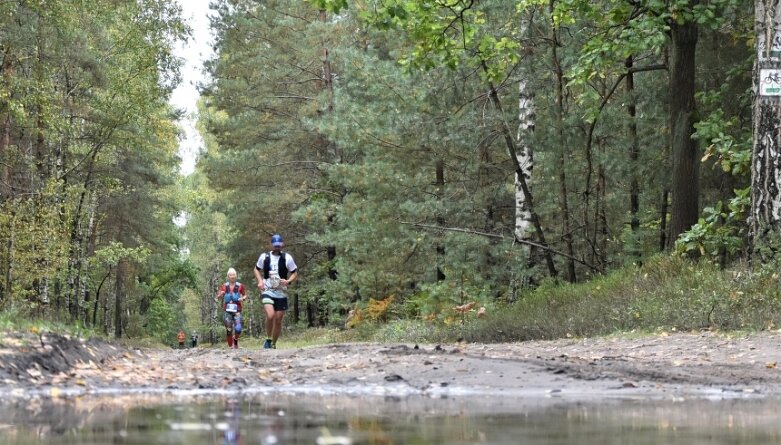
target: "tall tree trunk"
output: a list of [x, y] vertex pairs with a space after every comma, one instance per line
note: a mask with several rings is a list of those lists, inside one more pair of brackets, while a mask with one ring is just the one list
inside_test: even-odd
[[[513, 162], [517, 180], [520, 185], [525, 201], [525, 205], [529, 212], [530, 219], [537, 235], [539, 244], [543, 247], [543, 253], [550, 276], [556, 279], [557, 275], [555, 264], [543, 232], [539, 218], [533, 206], [533, 198], [528, 185], [525, 173], [519, 162], [517, 155], [518, 151], [516, 147], [508, 125], [504, 117], [503, 109], [496, 89], [492, 82], [488, 82], [489, 90], [489, 97], [500, 118], [501, 124], [501, 131], [507, 147], [509, 156]], [[481, 65], [485, 72], [488, 72], [488, 68], [484, 60]]]
[[[573, 283], [577, 280], [575, 268], [573, 238], [571, 219], [569, 208], [566, 169], [566, 156], [565, 149], [568, 145], [565, 140], [564, 125], [565, 108], [564, 99], [564, 75], [558, 55], [559, 38], [558, 29], [552, 21], [553, 26], [552, 45], [551, 54], [555, 77], [556, 106], [555, 115], [557, 128], [558, 144], [562, 149], [559, 158], [559, 200], [562, 222], [562, 238], [566, 247], [566, 251], [569, 256], [567, 260], [567, 280]], [[553, 10], [555, 3], [551, 1], [550, 6], [551, 19], [553, 18]]]
[[81, 280], [81, 271], [84, 260], [84, 244], [85, 236], [83, 224], [85, 206], [89, 209], [87, 213], [94, 212], [93, 206], [96, 202], [85, 203], [94, 195], [91, 189], [91, 180], [93, 173], [96, 158], [99, 151], [99, 147], [95, 147], [90, 158], [87, 168], [87, 173], [72, 222], [70, 238], [67, 273], [68, 287], [66, 295], [66, 301], [72, 320], [78, 319], [78, 315], [80, 291], [83, 287]]
[[[670, 230], [671, 241], [676, 240], [680, 234], [690, 229], [697, 221], [699, 210], [699, 159], [696, 142], [691, 138], [694, 131], [695, 111], [695, 56], [698, 37], [698, 28], [695, 22], [688, 21], [683, 24], [671, 23], [671, 62], [670, 85], [670, 108], [673, 162], [671, 223]], [[690, 0], [689, 7], [694, 7], [700, 1]]]
[[34, 158], [35, 166], [36, 164], [37, 177], [31, 181], [35, 190], [39, 190], [43, 188], [47, 178], [47, 156], [45, 132], [45, 119], [42, 113], [42, 106], [39, 106], [38, 115], [36, 121], [36, 138]]
[[115, 291], [114, 324], [114, 334], [115, 338], [121, 338], [123, 325], [122, 320], [123, 303], [126, 298], [126, 284], [129, 267], [129, 259], [123, 258], [118, 261], [115, 278]]
[[[600, 162], [598, 170], [598, 179], [600, 191], [600, 200], [602, 204], [598, 214], [600, 230], [600, 235], [598, 249], [601, 254], [599, 263], [603, 271], [608, 267], [608, 241], [610, 233], [609, 228], [607, 214], [607, 188], [606, 169], [604, 163]], [[603, 159], [605, 154], [606, 141], [602, 137], [599, 144]]]
[[[592, 240], [593, 246], [593, 253], [592, 264], [596, 265], [602, 273], [606, 268], [608, 229], [606, 211], [606, 178], [605, 167], [603, 163], [599, 162], [597, 168], [594, 211], [594, 228]], [[601, 137], [598, 141], [598, 145], [601, 155], [604, 155], [604, 143]]]
[[781, 225], [781, 139], [781, 2], [777, 0], [755, 0], [755, 27], [757, 38], [757, 62], [754, 79], [756, 91], [753, 113], [753, 154], [751, 188], [752, 205], [750, 219], [750, 234], [752, 259], [756, 256], [760, 262], [765, 262], [777, 258], [781, 243], [779, 236]]
[[[321, 42], [322, 80], [322, 88], [328, 92], [328, 111], [331, 112], [334, 110], [333, 82], [333, 77], [329, 54], [329, 50], [324, 37]], [[338, 272], [334, 266], [337, 254], [336, 247], [332, 245], [326, 247], [327, 257], [330, 264], [328, 274], [330, 279], [335, 281], [338, 277]], [[322, 137], [323, 143], [333, 150], [333, 155], [336, 162], [340, 161], [338, 152], [338, 148], [336, 144]], [[327, 23], [327, 11], [324, 9], [319, 9], [319, 19], [321, 23]], [[329, 223], [333, 222], [333, 216], [329, 216]]]
[[[0, 154], [0, 198], [4, 201], [10, 198], [12, 193], [11, 186], [11, 175], [9, 157], [8, 151], [10, 147], [12, 124], [11, 114], [8, 110], [11, 98], [7, 98], [0, 104], [0, 121]], [[2, 77], [5, 88], [8, 92], [12, 90], [11, 84], [13, 76], [13, 66], [11, 50], [8, 46], [4, 46], [2, 66]]]
[[[435, 183], [438, 195], [440, 200], [444, 200], [444, 188], [445, 184], [444, 169], [445, 164], [443, 159], [439, 158], [436, 162], [435, 169]], [[446, 252], [444, 243], [440, 238], [436, 244], [437, 261], [436, 268], [436, 281], [443, 281], [446, 277], [442, 269], [442, 265], [445, 261], [444, 257]], [[444, 217], [439, 214], [436, 217], [437, 224], [441, 227], [444, 227], [445, 221]]]
[[99, 307], [101, 292], [102, 288], [106, 281], [110, 276], [112, 272], [112, 268], [110, 264], [108, 266], [106, 274], [101, 281], [98, 286], [95, 293], [95, 299], [92, 316], [92, 326], [94, 329], [97, 325], [97, 316]]
[[4, 296], [12, 297], [13, 295], [12, 291], [15, 256], [15, 245], [14, 247], [16, 224], [16, 212], [13, 208], [11, 211], [8, 238], [6, 242], [6, 260], [7, 262], [5, 271]]
[[660, 209], [660, 220], [659, 243], [659, 250], [663, 251], [667, 248], [668, 230], [667, 223], [668, 217], [669, 195], [669, 190], [665, 189], [662, 194], [662, 199]]
[[[638, 176], [639, 140], [637, 129], [636, 114], [636, 102], [634, 82], [633, 63], [633, 56], [630, 55], [626, 60], [625, 65], [627, 69], [626, 82], [627, 102], [628, 100], [627, 113], [629, 118], [628, 125], [628, 130], [630, 142], [629, 156], [630, 178], [630, 227], [633, 234], [636, 238], [640, 226], [639, 219], [639, 197], [640, 193]], [[640, 252], [639, 246], [632, 246], [634, 251]], [[633, 243], [638, 242], [634, 239]]]
[[[521, 68], [518, 83], [519, 90], [518, 111], [518, 127], [516, 137], [516, 146], [514, 150], [514, 155], [517, 165], [515, 176], [515, 235], [518, 240], [530, 239], [533, 227], [531, 209], [523, 188], [530, 190], [534, 164], [533, 157], [533, 148], [530, 143], [535, 127], [535, 108], [534, 95], [528, 87], [528, 73]], [[524, 38], [528, 33], [528, 24], [521, 19], [519, 34]], [[526, 184], [524, 188], [522, 181]]]
[[84, 266], [87, 262], [87, 259], [91, 253], [90, 248], [94, 247], [95, 238], [94, 233], [96, 222], [97, 205], [98, 203], [97, 194], [93, 189], [90, 194], [87, 212], [87, 222], [86, 233], [82, 234], [84, 240], [80, 243], [82, 248], [78, 251], [79, 260], [75, 271], [78, 277], [77, 296], [80, 301], [84, 302], [84, 306], [77, 305], [77, 318], [86, 324], [88, 298], [87, 279], [84, 275]]
[[206, 283], [205, 298], [205, 303], [202, 307], [202, 315], [204, 322], [208, 323], [209, 329], [209, 342], [213, 344], [220, 341], [220, 336], [222, 331], [220, 327], [222, 323], [220, 319], [222, 312], [221, 306], [215, 299], [216, 292], [220, 282], [220, 275], [221, 265], [218, 263], [214, 263], [212, 269], [211, 274], [209, 279]]

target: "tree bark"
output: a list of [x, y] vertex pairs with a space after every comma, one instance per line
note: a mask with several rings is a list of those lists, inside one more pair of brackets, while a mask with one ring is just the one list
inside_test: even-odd
[[126, 287], [126, 282], [129, 266], [129, 259], [123, 258], [118, 261], [115, 277], [115, 291], [114, 324], [114, 334], [115, 338], [122, 338], [122, 317], [123, 303], [125, 299], [127, 290]]
[[[606, 170], [603, 163], [599, 162], [597, 168], [597, 175], [595, 195], [594, 220], [594, 230], [593, 239], [594, 247], [593, 249], [595, 256], [591, 263], [599, 266], [599, 271], [604, 272], [607, 266], [607, 250], [608, 228], [606, 209], [607, 205], [606, 201], [607, 191]], [[598, 143], [600, 154], [604, 157], [604, 151], [603, 140], [599, 139]]]
[[[518, 110], [518, 127], [516, 137], [516, 146], [514, 150], [514, 156], [517, 164], [515, 180], [515, 213], [516, 217], [515, 226], [515, 236], [519, 239], [525, 239], [531, 236], [530, 232], [533, 227], [531, 209], [521, 181], [526, 183], [525, 189], [529, 190], [534, 165], [533, 156], [533, 148], [529, 141], [534, 132], [535, 126], [535, 107], [534, 96], [528, 87], [526, 70], [521, 69], [518, 84], [519, 89]], [[519, 34], [524, 37], [528, 34], [528, 24], [522, 20], [520, 24]]]
[[80, 195], [76, 210], [74, 213], [70, 236], [67, 275], [68, 288], [66, 295], [66, 303], [72, 320], [77, 320], [78, 318], [80, 291], [83, 287], [81, 282], [81, 271], [84, 260], [84, 246], [85, 235], [82, 221], [84, 217], [84, 208], [89, 206], [88, 212], [94, 212], [93, 206], [97, 204], [93, 202], [85, 204], [88, 198], [92, 193], [91, 188], [91, 179], [93, 174], [95, 162], [99, 149], [95, 148], [92, 153], [87, 169], [87, 175], [85, 179], [83, 189]]
[[[555, 111], [557, 129], [558, 145], [563, 149], [559, 155], [559, 200], [562, 222], [562, 238], [566, 247], [566, 251], [570, 258], [574, 258], [575, 254], [574, 250], [571, 217], [569, 209], [566, 169], [566, 155], [564, 151], [567, 146], [565, 139], [564, 124], [565, 107], [564, 102], [564, 75], [557, 49], [559, 45], [558, 31], [554, 23], [551, 53], [555, 77], [556, 106]], [[577, 280], [575, 262], [571, 259], [567, 259], [567, 278], [569, 282], [573, 283]], [[551, 2], [551, 18], [553, 14], [553, 2]]]
[[[672, 199], [670, 234], [671, 241], [677, 239], [680, 234], [690, 229], [697, 221], [699, 210], [699, 159], [696, 142], [691, 138], [694, 131], [695, 113], [695, 56], [698, 37], [698, 28], [695, 22], [687, 22], [683, 24], [671, 23], [671, 50], [670, 95], [671, 137], [673, 158]], [[699, 0], [689, 0], [689, 7], [695, 6]]]
[[662, 200], [660, 208], [660, 215], [659, 248], [660, 252], [665, 250], [667, 247], [668, 232], [667, 221], [669, 201], [669, 190], [665, 189], [662, 195]]
[[[506, 121], [503, 116], [503, 110], [495, 86], [489, 81], [489, 98], [499, 114], [501, 123], [501, 129], [510, 157], [513, 162], [516, 175], [525, 199], [525, 204], [538, 237], [539, 244], [547, 247], [548, 245], [537, 214], [533, 205], [533, 198], [529, 189], [524, 171], [516, 155], [518, 152]], [[551, 254], [548, 250], [544, 250], [544, 254], [549, 273], [551, 277], [556, 278], [557, 274], [556, 268]], [[483, 70], [487, 72], [488, 68], [483, 60], [482, 65]]]
[[5, 272], [5, 279], [3, 296], [12, 296], [13, 276], [15, 258], [15, 248], [14, 243], [15, 239], [16, 217], [16, 211], [12, 209], [11, 211], [8, 238], [6, 242], [6, 260], [7, 262]]
[[[324, 39], [321, 43], [322, 81], [323, 89], [328, 90], [328, 111], [331, 112], [334, 110], [333, 87], [333, 78], [332, 69], [329, 56], [329, 49], [326, 45]], [[337, 255], [337, 251], [335, 246], [331, 245], [326, 247], [327, 257], [330, 264], [328, 274], [330, 279], [334, 281], [338, 278], [338, 272], [334, 266]], [[338, 162], [339, 160], [338, 150], [336, 144], [323, 138], [323, 142], [328, 148], [332, 148], [335, 161]], [[327, 20], [327, 11], [324, 9], [319, 9], [319, 20], [324, 24]], [[329, 219], [329, 223], [333, 223], [333, 215]]]
[[777, 0], [755, 0], [755, 27], [757, 38], [757, 63], [755, 69], [755, 93], [753, 124], [753, 147], [751, 189], [752, 206], [749, 220], [752, 261], [756, 256], [763, 262], [775, 259], [781, 246], [779, 231], [781, 227], [781, 141], [781, 81], [781, 2]]
[[95, 299], [92, 316], [92, 326], [94, 329], [97, 325], [97, 314], [98, 312], [101, 293], [101, 289], [106, 281], [110, 276], [112, 272], [112, 268], [110, 264], [108, 266], [106, 274], [101, 281], [98, 286], [95, 293]]
[[[440, 200], [444, 200], [444, 187], [445, 183], [444, 170], [444, 160], [440, 158], [436, 160], [435, 171], [435, 183]], [[438, 240], [436, 244], [437, 263], [436, 268], [436, 280], [439, 282], [445, 280], [446, 277], [442, 269], [442, 265], [445, 261], [444, 257], [446, 252], [444, 244], [442, 240]], [[436, 217], [437, 224], [444, 227], [445, 221], [442, 215], [438, 214]]]
[[[636, 103], [634, 81], [634, 73], [632, 72], [633, 62], [633, 56], [629, 56], [626, 60], [625, 65], [627, 69], [626, 81], [627, 103], [627, 112], [629, 120], [628, 126], [628, 130], [630, 142], [629, 153], [630, 177], [630, 227], [633, 234], [637, 233], [640, 225], [639, 220], [639, 197], [640, 193], [638, 176], [639, 140], [637, 129], [636, 114]], [[639, 248], [634, 249], [639, 253]]]
[[[11, 185], [11, 180], [10, 163], [8, 157], [8, 151], [10, 147], [12, 124], [11, 114], [8, 110], [11, 98], [10, 97], [0, 104], [0, 109], [7, 110], [0, 115], [0, 123], [2, 123], [2, 128], [0, 131], [0, 197], [4, 201], [10, 198], [12, 194]], [[2, 72], [2, 78], [6, 89], [11, 92], [11, 83], [13, 76], [13, 67], [11, 50], [8, 46], [3, 53]]]

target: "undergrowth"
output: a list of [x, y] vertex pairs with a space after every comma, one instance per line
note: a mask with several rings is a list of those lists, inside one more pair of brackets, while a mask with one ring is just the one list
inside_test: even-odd
[[352, 337], [367, 341], [390, 342], [436, 342], [463, 341], [488, 343], [561, 338], [602, 336], [614, 334], [709, 330], [730, 331], [754, 331], [781, 328], [781, 291], [779, 281], [778, 265], [765, 265], [752, 272], [744, 263], [725, 270], [707, 261], [696, 262], [669, 255], [660, 255], [645, 262], [642, 267], [630, 266], [583, 283], [572, 284], [547, 282], [535, 289], [528, 291], [512, 304], [497, 302], [494, 308], [481, 319], [471, 314], [460, 322], [448, 324], [424, 319], [398, 319], [383, 323], [362, 323], [354, 328]]
[[489, 342], [598, 336], [619, 332], [671, 330], [684, 331], [709, 329], [714, 330], [755, 330], [772, 329], [781, 324], [781, 296], [777, 267], [768, 265], [753, 272], [741, 264], [726, 270], [706, 261], [695, 262], [671, 256], [657, 256], [640, 267], [628, 267], [585, 283], [549, 285], [535, 289], [513, 305], [508, 305], [485, 319], [473, 320], [465, 326], [464, 339], [468, 341]]
[[[744, 264], [737, 264], [725, 270], [707, 261], [696, 262], [668, 255], [660, 255], [645, 262], [642, 267], [629, 266], [583, 283], [572, 284], [547, 282], [535, 289], [526, 292], [512, 304], [496, 300], [482, 319], [478, 318], [474, 311], [460, 318], [448, 317], [398, 316], [386, 321], [365, 320], [349, 328], [309, 328], [303, 325], [287, 325], [280, 340], [281, 347], [285, 348], [346, 342], [413, 343], [439, 343], [461, 341], [490, 343], [571, 337], [586, 337], [643, 332], [708, 330], [731, 331], [754, 331], [781, 328], [781, 296], [779, 264], [766, 265], [752, 271]], [[7, 307], [0, 314], [0, 331], [21, 330], [36, 332], [52, 331], [85, 337], [102, 336], [98, 332], [83, 327], [38, 320], [19, 309]], [[244, 336], [243, 347], [259, 348], [261, 340]], [[154, 346], [146, 340], [138, 339], [138, 346]], [[402, 307], [392, 312], [396, 314], [409, 314]]]
[[8, 304], [0, 313], [0, 331], [25, 331], [36, 333], [54, 332], [71, 335], [75, 337], [94, 337], [101, 335], [94, 330], [77, 324], [71, 324], [43, 319], [31, 316], [26, 308], [16, 306], [12, 304]]

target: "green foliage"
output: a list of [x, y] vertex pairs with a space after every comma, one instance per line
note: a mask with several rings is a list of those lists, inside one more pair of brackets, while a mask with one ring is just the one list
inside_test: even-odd
[[148, 248], [142, 247], [126, 248], [120, 242], [112, 241], [107, 246], [97, 249], [93, 258], [97, 265], [102, 264], [115, 266], [123, 259], [129, 259], [132, 261], [141, 263], [147, 260], [151, 252]]
[[[491, 20], [484, 10], [471, 1], [456, 1], [444, 6], [441, 2], [430, 0], [423, 1], [385, 0], [377, 3], [374, 8], [361, 11], [360, 16], [362, 20], [381, 30], [399, 30], [404, 32], [412, 45], [412, 50], [400, 57], [399, 63], [410, 68], [429, 70], [442, 66], [455, 70], [465, 62], [470, 66], [482, 70], [482, 75], [489, 81], [499, 83], [520, 58], [518, 41], [511, 37], [513, 31], [507, 24], [501, 25]], [[494, 26], [499, 26], [499, 35], [488, 31]]]
[[171, 218], [176, 212], [174, 187], [178, 163], [176, 118], [166, 100], [178, 78], [178, 62], [172, 52], [173, 45], [187, 33], [174, 4], [159, 0], [117, 3], [109, 0], [56, 1], [3, 3], [0, 7], [0, 47], [4, 61], [0, 92], [0, 118], [3, 134], [0, 150], [3, 181], [0, 204], [4, 211], [0, 223], [0, 239], [5, 247], [0, 255], [3, 279], [0, 303], [4, 308], [23, 307], [42, 320], [59, 319], [84, 327], [93, 323], [110, 328], [128, 312], [115, 307], [116, 295], [122, 295], [120, 303], [139, 311], [135, 298], [141, 299], [134, 284], [145, 264], [168, 255], [179, 255], [170, 248], [178, 243]]
[[706, 147], [703, 162], [708, 161], [710, 157], [715, 157], [715, 164], [725, 173], [737, 176], [747, 176], [750, 172], [751, 148], [751, 132], [743, 127], [740, 115], [727, 116], [725, 111], [721, 106], [724, 101], [724, 97], [728, 97], [728, 91], [717, 90], [708, 93], [704, 92], [698, 95], [698, 100], [705, 106], [715, 106], [716, 108], [703, 119], [695, 124], [696, 130], [693, 137], [699, 140]]
[[177, 332], [179, 331], [180, 327], [176, 325], [174, 317], [174, 311], [172, 306], [162, 298], [154, 298], [145, 316], [145, 330], [148, 335], [157, 338], [163, 343], [175, 338]]
[[[737, 104], [728, 102], [725, 98], [731, 98], [733, 85], [744, 74], [735, 70], [727, 73], [725, 82], [713, 89], [699, 93], [697, 98], [704, 110], [712, 110], [705, 118], [696, 123], [693, 138], [698, 139], [705, 148], [702, 162], [709, 162], [713, 157], [713, 167], [743, 183], [748, 183], [752, 150], [751, 143], [751, 131], [742, 125], [743, 118], [740, 103], [746, 99], [740, 97]], [[715, 205], [703, 208], [703, 215], [691, 229], [681, 235], [674, 245], [678, 254], [692, 254], [705, 256], [712, 260], [724, 261], [726, 257], [734, 258], [745, 247], [747, 239], [747, 220], [751, 204], [751, 191], [749, 187], [734, 189], [734, 194], [725, 205], [723, 200], [719, 200]]]
[[721, 200], [713, 207], [706, 207], [703, 211], [704, 215], [691, 229], [683, 233], [676, 241], [675, 248], [677, 253], [684, 254], [694, 253], [714, 259], [726, 254], [734, 255], [745, 247], [747, 226], [746, 228], [746, 220], [751, 203], [749, 188], [735, 191], [735, 197], [731, 199], [725, 208]]
[[348, 4], [347, 0], [308, 0], [309, 4], [310, 3], [319, 9], [330, 11], [328, 12], [338, 13], [344, 9], [348, 9]]

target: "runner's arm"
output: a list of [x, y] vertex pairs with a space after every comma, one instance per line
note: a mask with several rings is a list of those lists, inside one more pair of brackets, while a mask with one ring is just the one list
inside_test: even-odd
[[292, 283], [297, 277], [297, 269], [289, 274], [288, 279], [284, 280], [285, 279], [279, 281], [284, 285], [288, 285]]
[[265, 290], [265, 286], [264, 281], [260, 272], [260, 270], [256, 264], [256, 266], [254, 270], [254, 274], [256, 278], [258, 285], [257, 283], [258, 288], [262, 291]]

